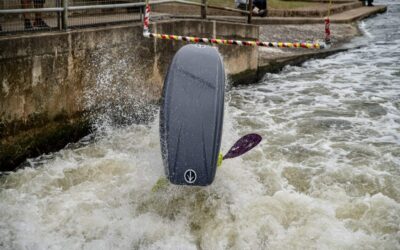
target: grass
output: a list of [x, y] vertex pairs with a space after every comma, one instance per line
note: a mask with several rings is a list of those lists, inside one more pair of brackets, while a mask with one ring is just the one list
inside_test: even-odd
[[267, 0], [268, 7], [276, 9], [292, 9], [309, 7], [313, 6], [313, 3], [309, 2], [291, 1], [273, 0]]
[[[269, 8], [280, 9], [293, 9], [300, 8], [311, 7], [315, 4], [311, 2], [292, 1], [278, 0], [267, 0], [267, 3]], [[235, 6], [235, 1], [233, 0], [207, 0], [208, 4], [213, 5], [228, 7], [234, 8]], [[201, 0], [191, 0], [189, 1], [197, 2], [201, 3]]]
[[[233, 0], [207, 0], [207, 3], [210, 5], [214, 5], [218, 6], [229, 7], [234, 8], [235, 6], [235, 1]], [[189, 0], [189, 1], [201, 3], [203, 1], [201, 0]]]

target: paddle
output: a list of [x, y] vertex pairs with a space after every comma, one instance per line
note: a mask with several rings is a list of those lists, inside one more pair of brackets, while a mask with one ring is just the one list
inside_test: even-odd
[[261, 142], [262, 138], [260, 135], [252, 133], [253, 134], [248, 134], [242, 137], [237, 141], [236, 142], [225, 155], [223, 158], [223, 160], [237, 157], [247, 152], [253, 148]]
[[221, 153], [219, 154], [217, 166], [219, 166], [222, 164], [222, 160], [234, 158], [244, 154], [253, 148], [261, 142], [262, 138], [260, 135], [253, 133], [252, 134], [248, 134], [242, 137], [237, 141], [223, 157]]

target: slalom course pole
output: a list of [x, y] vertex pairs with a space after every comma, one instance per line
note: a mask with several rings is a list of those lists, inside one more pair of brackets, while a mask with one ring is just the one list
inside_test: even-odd
[[331, 39], [330, 22], [330, 17], [332, 2], [332, 0], [330, 0], [328, 8], [328, 12], [327, 15], [324, 20], [325, 24], [325, 43], [328, 45], [332, 44], [331, 43]]
[[149, 22], [150, 12], [150, 8], [151, 8], [148, 2], [148, 0], [146, 0], [145, 12], [144, 19], [143, 35], [146, 37], [145, 34], [149, 34]]
[[147, 38], [153, 38], [165, 40], [185, 41], [191, 43], [215, 44], [224, 45], [250, 46], [270, 47], [285, 48], [295, 48], [318, 49], [323, 49], [327, 47], [324, 43], [290, 42], [272, 42], [250, 41], [246, 41], [226, 39], [206, 38], [187, 36], [165, 34], [151, 33], [149, 28], [150, 20], [150, 7], [148, 0], [146, 1], [143, 31], [143, 36]]
[[325, 20], [325, 43], [329, 45], [331, 42], [331, 38], [330, 25], [330, 21], [329, 17], [326, 17]]

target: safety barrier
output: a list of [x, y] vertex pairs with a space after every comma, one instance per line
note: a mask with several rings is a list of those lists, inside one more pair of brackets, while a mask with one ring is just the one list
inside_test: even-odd
[[[117, 22], [136, 21], [142, 21], [146, 2], [110, 3], [110, 0], [97, 0], [93, 1], [83, 0], [80, 2], [69, 0], [54, 0], [51, 2], [47, 0], [46, 6], [36, 4], [45, 0], [23, 0], [21, 4], [5, 6], [8, 8], [0, 9], [0, 33], [20, 31], [51, 30], [66, 30], [70, 28], [103, 24], [108, 24]], [[151, 3], [152, 5], [167, 4], [178, 4], [201, 7], [200, 18], [207, 18], [207, 8], [233, 12], [249, 16], [248, 21], [251, 21], [251, 12], [227, 7], [217, 6], [207, 4], [207, 0], [202, 0], [202, 3], [180, 0], [159, 0]], [[39, 18], [43, 21], [40, 26], [36, 23]]]

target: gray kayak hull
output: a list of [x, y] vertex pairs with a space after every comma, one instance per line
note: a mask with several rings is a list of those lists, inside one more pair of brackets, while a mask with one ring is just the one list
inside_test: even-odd
[[208, 46], [186, 45], [179, 50], [175, 55], [167, 73], [164, 83], [160, 114], [160, 138], [163, 161], [166, 175], [171, 183], [179, 185], [187, 185], [204, 186], [210, 184], [214, 181], [221, 141], [224, 106], [225, 73], [222, 60], [216, 49]]

